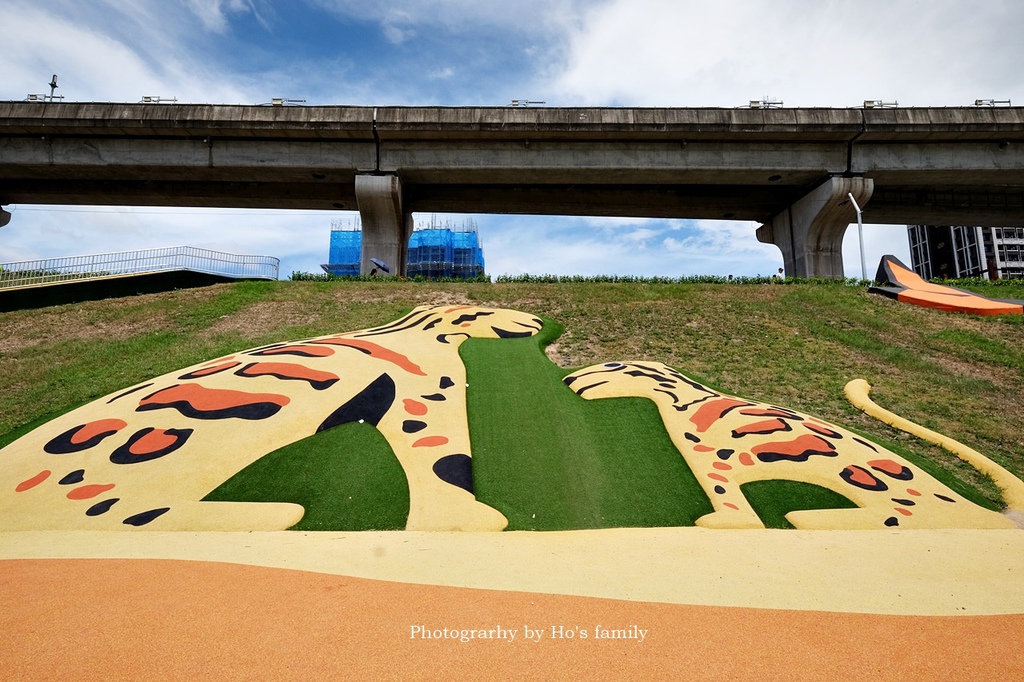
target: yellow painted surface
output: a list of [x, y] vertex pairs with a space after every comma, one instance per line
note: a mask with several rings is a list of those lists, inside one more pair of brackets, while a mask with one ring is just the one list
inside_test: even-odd
[[297, 532], [200, 533], [0, 532], [0, 559], [37, 558], [151, 558], [200, 560], [258, 565], [400, 582], [683, 604], [907, 615], [975, 615], [1024, 613], [1024, 533], [1017, 531], [929, 530], [909, 531], [836, 531], [708, 530], [700, 528], [663, 528], [547, 532], [470, 533], [420, 532], [311, 533]]
[[1024, 482], [1014, 476], [1010, 472], [975, 450], [953, 439], [914, 423], [881, 407], [872, 401], [869, 396], [871, 386], [864, 379], [856, 379], [849, 382], [844, 388], [844, 392], [851, 404], [873, 417], [893, 427], [916, 436], [939, 446], [956, 455], [993, 479], [1000, 489], [1005, 501], [1010, 508], [1019, 512], [1024, 512]]
[[[375, 328], [251, 349], [170, 373], [97, 400], [46, 423], [0, 450], [0, 530], [62, 529], [131, 530], [123, 521], [153, 510], [167, 510], [140, 528], [147, 530], [283, 530], [300, 521], [304, 509], [294, 504], [208, 503], [199, 501], [231, 476], [269, 452], [311, 435], [336, 411], [385, 374], [392, 383], [395, 395], [377, 424], [404, 469], [410, 488], [409, 530], [502, 530], [508, 523], [500, 512], [477, 501], [469, 491], [440, 479], [433, 469], [435, 462], [450, 455], [471, 456], [465, 397], [466, 375], [457, 349], [466, 338], [499, 338], [504, 332], [530, 336], [539, 332], [542, 321], [524, 312], [463, 306], [423, 306], [398, 321]], [[278, 409], [272, 416], [202, 418], [167, 404], [139, 411], [157, 397], [192, 390], [190, 404], [201, 409], [227, 404], [242, 394], [244, 402]], [[145, 429], [155, 429], [157, 442], [174, 440], [164, 433], [188, 433], [183, 445], [165, 455], [146, 460], [144, 451], [126, 454], [118, 464], [110, 458]], [[64, 454], [46, 452], [47, 445], [80, 425], [101, 423], [110, 434], [91, 447]], [[403, 427], [407, 419], [423, 423], [420, 431], [407, 432]], [[108, 510], [89, 515], [97, 503], [110, 503]], [[283, 372], [316, 379], [282, 378]]]
[[613, 362], [581, 369], [565, 378], [571, 388], [584, 398], [645, 397], [655, 402], [670, 437], [709, 498], [715, 511], [696, 520], [704, 528], [764, 528], [739, 486], [752, 481], [787, 480], [815, 484], [837, 492], [858, 505], [853, 509], [792, 511], [785, 517], [794, 527], [802, 529], [970, 528], [983, 529], [1015, 528], [1013, 520], [972, 503], [902, 457], [847, 430], [803, 413], [720, 393], [691, 380], [670, 367], [658, 362]]

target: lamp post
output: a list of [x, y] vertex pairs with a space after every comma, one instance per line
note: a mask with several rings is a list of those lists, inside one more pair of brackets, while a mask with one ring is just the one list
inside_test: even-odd
[[862, 280], [866, 280], [866, 265], [864, 247], [863, 235], [862, 212], [852, 193], [847, 193], [855, 209], [857, 216], [859, 241], [862, 271]]

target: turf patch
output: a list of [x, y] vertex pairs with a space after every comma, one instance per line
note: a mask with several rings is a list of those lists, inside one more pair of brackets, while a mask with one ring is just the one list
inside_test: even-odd
[[534, 337], [499, 342], [477, 339], [466, 341], [461, 350], [469, 381], [467, 400], [473, 451], [474, 480], [478, 499], [502, 511], [509, 520], [509, 530], [558, 530], [615, 527], [690, 526], [713, 508], [666, 432], [653, 402], [630, 398], [593, 402], [581, 399], [560, 381], [568, 372], [547, 360], [542, 348], [560, 335], [561, 326], [547, 320], [542, 333]]
[[782, 480], [764, 480], [746, 483], [739, 488], [756, 513], [767, 528], [790, 529], [794, 528], [784, 516], [791, 511], [842, 508], [855, 508], [857, 505], [838, 493], [818, 485], [798, 481]]
[[302, 505], [307, 512], [293, 530], [359, 531], [364, 530], [399, 530], [405, 527], [409, 509], [409, 490], [403, 470], [386, 440], [375, 428], [367, 424], [351, 423], [330, 429], [291, 444], [264, 456], [229, 479], [204, 498], [208, 501], [288, 502]]

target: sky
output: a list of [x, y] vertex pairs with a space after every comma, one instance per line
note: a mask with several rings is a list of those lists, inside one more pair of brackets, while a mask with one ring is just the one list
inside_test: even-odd
[[[0, 51], [0, 100], [24, 100], [29, 93], [47, 94], [54, 73], [65, 101], [138, 102], [145, 96], [175, 98], [182, 103], [262, 104], [280, 96], [314, 105], [509, 105], [513, 99], [541, 101], [548, 106], [741, 106], [756, 98], [782, 101], [785, 106], [850, 107], [871, 99], [911, 106], [961, 106], [986, 98], [1024, 103], [1024, 2], [1013, 0], [180, 0], [0, 0], [3, 47]], [[778, 247], [757, 243], [753, 222], [477, 215], [489, 273], [672, 276], [773, 274], [783, 264]], [[0, 262], [177, 245], [280, 257], [282, 278], [294, 271], [319, 272], [327, 257], [332, 222], [351, 222], [354, 213], [15, 205], [11, 223], [0, 230]], [[910, 262], [905, 227], [864, 225], [866, 272], [872, 276], [882, 255], [890, 253]], [[846, 275], [862, 276], [856, 222], [843, 242]], [[463, 216], [415, 215], [418, 222], [462, 220]]]

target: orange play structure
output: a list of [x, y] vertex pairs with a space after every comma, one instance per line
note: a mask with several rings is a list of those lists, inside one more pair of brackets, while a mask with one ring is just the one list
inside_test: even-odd
[[885, 286], [873, 286], [869, 291], [887, 296], [905, 303], [947, 311], [973, 314], [986, 316], [1010, 314], [1024, 314], [1024, 301], [991, 299], [963, 290], [927, 282], [891, 254], [881, 258], [875, 281]]

